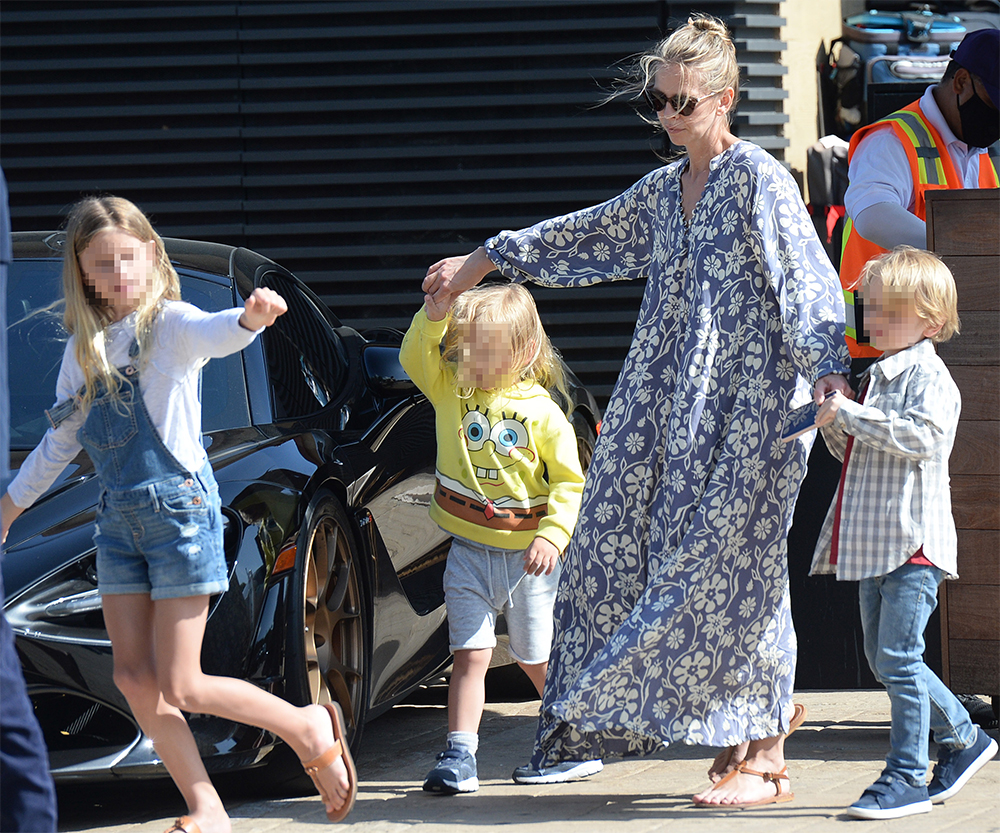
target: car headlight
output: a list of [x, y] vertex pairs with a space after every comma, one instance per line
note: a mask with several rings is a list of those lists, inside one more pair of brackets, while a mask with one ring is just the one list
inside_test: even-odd
[[97, 583], [95, 556], [92, 552], [46, 576], [10, 600], [4, 612], [10, 625], [17, 635], [58, 641], [87, 642], [93, 644], [110, 645], [104, 623]]

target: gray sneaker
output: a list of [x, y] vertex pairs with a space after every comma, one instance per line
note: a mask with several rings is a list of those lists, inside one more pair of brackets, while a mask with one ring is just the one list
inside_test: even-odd
[[522, 766], [515, 769], [512, 775], [514, 782], [520, 784], [537, 784], [560, 783], [581, 780], [603, 771], [603, 762], [599, 759], [584, 761], [570, 761], [562, 762], [553, 766], [536, 769], [528, 765]]
[[423, 791], [444, 795], [473, 792], [479, 790], [479, 783], [477, 775], [477, 764], [475, 756], [464, 750], [449, 747], [437, 756], [438, 763], [428, 774], [423, 784]]

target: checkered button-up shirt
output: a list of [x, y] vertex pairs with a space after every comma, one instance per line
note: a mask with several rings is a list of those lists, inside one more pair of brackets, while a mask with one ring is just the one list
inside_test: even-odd
[[868, 370], [869, 378], [864, 404], [848, 401], [840, 407], [832, 424], [821, 429], [829, 450], [843, 461], [849, 435], [855, 438], [844, 476], [837, 559], [835, 566], [830, 563], [831, 541], [836, 511], [836, 497], [828, 513], [817, 544], [811, 574], [835, 572], [839, 580], [856, 580], [888, 574], [909, 560], [921, 546], [925, 557], [951, 577], [957, 577], [956, 531], [951, 509], [948, 462], [954, 442], [961, 406], [959, 390], [930, 340], [924, 340], [907, 349], [878, 361]]

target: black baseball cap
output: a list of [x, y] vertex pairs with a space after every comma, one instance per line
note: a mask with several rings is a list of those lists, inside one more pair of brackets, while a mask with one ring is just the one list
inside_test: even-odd
[[968, 32], [951, 56], [959, 65], [980, 78], [994, 106], [1000, 109], [1000, 29], [992, 28], [986, 28]]

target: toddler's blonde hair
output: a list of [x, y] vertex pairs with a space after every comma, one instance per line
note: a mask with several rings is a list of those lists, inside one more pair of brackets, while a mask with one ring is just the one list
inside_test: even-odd
[[67, 218], [63, 266], [63, 287], [65, 303], [64, 322], [67, 331], [75, 336], [75, 356], [83, 372], [85, 381], [82, 403], [85, 407], [91, 403], [102, 387], [115, 396], [126, 379], [108, 361], [105, 343], [105, 332], [113, 317], [108, 307], [94, 303], [78, 259], [98, 234], [107, 231], [124, 232], [145, 243], [154, 242], [153, 286], [140, 298], [137, 310], [136, 337], [139, 347], [139, 363], [144, 362], [152, 337], [152, 326], [163, 301], [180, 299], [179, 279], [165, 252], [163, 242], [140, 209], [127, 199], [111, 196], [87, 197], [74, 205]]
[[[479, 286], [462, 293], [455, 301], [451, 309], [442, 349], [442, 361], [456, 368], [462, 351], [463, 333], [474, 323], [496, 323], [508, 325], [510, 333], [511, 359], [510, 373], [514, 383], [531, 380], [550, 390], [555, 389], [566, 400], [567, 408], [572, 405], [563, 366], [541, 323], [533, 298], [522, 285], [510, 283], [493, 283]], [[460, 388], [460, 395], [469, 396], [473, 391]]]
[[940, 330], [930, 338], [936, 343], [946, 342], [961, 330], [957, 306], [957, 290], [953, 275], [945, 264], [933, 253], [905, 245], [901, 245], [865, 263], [860, 279], [862, 289], [866, 289], [874, 278], [879, 279], [884, 287], [912, 289], [917, 316], [931, 327], [940, 325]]

